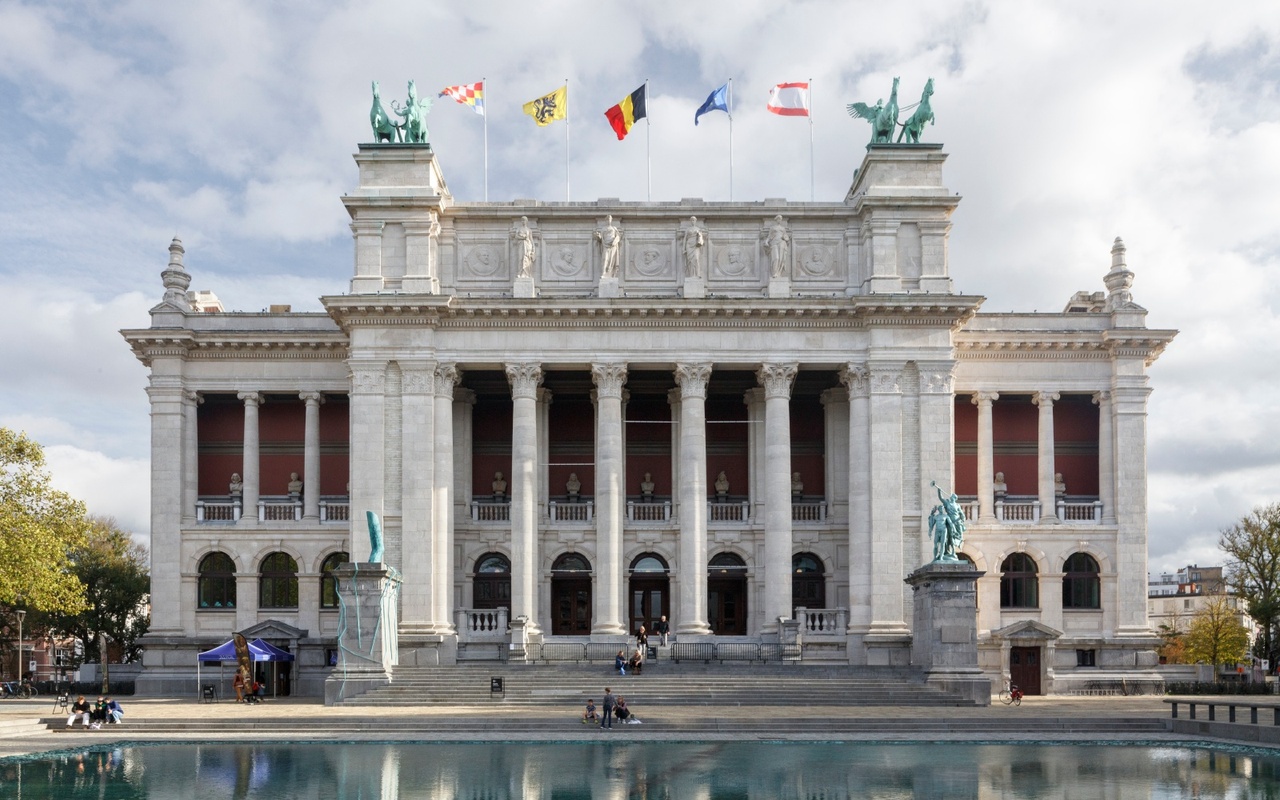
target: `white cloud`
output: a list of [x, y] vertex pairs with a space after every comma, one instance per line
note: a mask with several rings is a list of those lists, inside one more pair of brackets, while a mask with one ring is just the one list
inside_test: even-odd
[[93, 515], [114, 517], [122, 528], [143, 538], [149, 532], [150, 486], [149, 460], [114, 458], [104, 453], [68, 445], [56, 445], [45, 449], [46, 458], [54, 486], [85, 502], [88, 512]]

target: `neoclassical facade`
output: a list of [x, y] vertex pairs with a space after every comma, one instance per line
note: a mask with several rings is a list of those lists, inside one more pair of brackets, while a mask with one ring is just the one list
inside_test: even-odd
[[933, 557], [926, 522], [940, 488], [958, 493], [971, 519], [962, 552], [980, 571], [977, 612], [980, 664], [995, 682], [1011, 679], [1034, 692], [1069, 692], [1101, 680], [1149, 676], [1157, 644], [1147, 619], [1146, 370], [1175, 334], [1146, 327], [1120, 239], [1113, 244], [1105, 291], [1077, 293], [1062, 313], [982, 314], [982, 298], [954, 292], [947, 257], [950, 217], [960, 198], [944, 186], [940, 145], [871, 145], [843, 202], [459, 202], [450, 195], [434, 152], [424, 145], [360, 145], [358, 187], [342, 198], [351, 216], [355, 255], [349, 294], [322, 297], [326, 313], [200, 313], [186, 301], [190, 277], [175, 239], [151, 326], [123, 333], [151, 374], [153, 615], [140, 691], [194, 691], [194, 652], [242, 630], [295, 652], [294, 690], [317, 695], [334, 659], [340, 609], [330, 570], [368, 557], [367, 510], [383, 521], [386, 563], [400, 571], [398, 643], [402, 665], [503, 659], [514, 622], [533, 647], [554, 642], [617, 642], [666, 614], [679, 641], [768, 642], [798, 634], [805, 661], [861, 665], [907, 665], [914, 628], [907, 574]]

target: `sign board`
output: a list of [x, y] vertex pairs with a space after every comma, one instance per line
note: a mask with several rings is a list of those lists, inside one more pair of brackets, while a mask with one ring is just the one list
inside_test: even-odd
[[490, 682], [490, 690], [491, 694], [504, 694], [504, 679], [501, 677], [491, 677]]

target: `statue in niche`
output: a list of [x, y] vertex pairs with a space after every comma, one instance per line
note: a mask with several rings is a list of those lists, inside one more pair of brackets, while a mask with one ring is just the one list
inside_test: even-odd
[[642, 481], [640, 484], [640, 492], [643, 499], [648, 500], [652, 498], [654, 491], [655, 485], [651, 477], [651, 473], [646, 472]]
[[518, 277], [523, 278], [532, 278], [536, 255], [532, 232], [528, 224], [527, 216], [522, 216], [519, 223], [516, 227], [513, 235], [519, 252], [520, 263]]
[[238, 497], [242, 496], [243, 490], [243, 485], [240, 473], [234, 472], [231, 477], [229, 487], [229, 494], [233, 497]]
[[804, 485], [801, 478], [801, 473], [797, 471], [792, 473], [791, 484], [791, 490], [793, 498], [800, 498], [803, 494]]
[[595, 239], [600, 242], [601, 250], [602, 271], [601, 276], [605, 278], [613, 278], [617, 276], [619, 252], [620, 252], [621, 234], [620, 230], [614, 225], [612, 215], [607, 215], [605, 226], [595, 231]]
[[1007, 494], [1008, 487], [1005, 478], [1004, 472], [996, 472], [994, 476], [993, 487], [996, 499], [1002, 500]]
[[963, 545], [963, 537], [966, 530], [966, 524], [964, 512], [955, 493], [945, 496], [935, 482], [930, 482], [937, 492], [940, 504], [932, 509], [929, 518], [929, 528], [933, 543], [934, 562], [955, 563], [960, 561], [956, 554]]
[[303, 482], [301, 481], [297, 472], [292, 472], [290, 475], [290, 480], [287, 485], [287, 492], [291, 497], [296, 498], [301, 494], [303, 487]]
[[777, 215], [767, 230], [762, 233], [765, 239], [764, 244], [770, 260], [770, 277], [775, 279], [786, 277], [786, 271], [788, 263], [790, 236], [787, 226], [781, 215]]
[[1066, 485], [1062, 472], [1056, 472], [1054, 475], [1054, 494], [1059, 497], [1066, 495]]
[[580, 495], [581, 483], [575, 472], [571, 472], [566, 483], [566, 493], [568, 498], [572, 501], [576, 501]]
[[503, 476], [503, 472], [495, 472], [492, 484], [492, 491], [494, 498], [500, 500], [506, 495], [507, 483]]
[[729, 489], [729, 483], [725, 471], [720, 471], [714, 483], [715, 492], [718, 498], [722, 499], [727, 496]]
[[704, 229], [699, 226], [695, 215], [691, 216], [683, 237], [683, 249], [685, 261], [685, 277], [701, 278], [701, 256], [702, 250], [705, 245], [705, 236]]

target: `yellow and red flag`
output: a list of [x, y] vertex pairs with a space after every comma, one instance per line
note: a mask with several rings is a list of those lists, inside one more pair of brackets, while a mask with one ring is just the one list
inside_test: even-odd
[[646, 117], [647, 85], [642, 85], [616, 105], [607, 110], [605, 114], [620, 141], [624, 138], [636, 122]]

